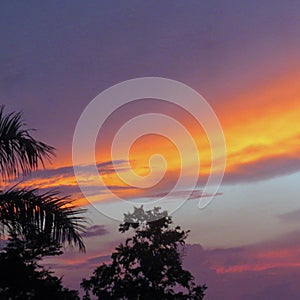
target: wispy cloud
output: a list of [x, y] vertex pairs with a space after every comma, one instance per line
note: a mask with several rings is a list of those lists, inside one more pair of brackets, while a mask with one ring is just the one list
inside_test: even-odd
[[226, 171], [224, 178], [224, 183], [233, 184], [243, 182], [252, 182], [264, 180], [280, 176], [291, 174], [300, 171], [300, 157], [294, 157], [282, 155], [280, 156], [262, 158], [252, 162], [242, 163]]
[[[189, 200], [199, 199], [205, 197], [211, 197], [212, 195], [208, 193], [204, 193], [202, 190], [196, 189], [194, 190], [187, 190], [177, 191], [173, 193], [172, 194], [172, 198], [180, 198], [185, 197], [189, 192], [190, 194], [190, 195], [188, 199]], [[163, 192], [165, 193], [161, 193], [148, 196], [151, 198], [161, 198], [167, 196], [168, 194], [167, 192]], [[220, 196], [224, 194], [219, 192], [214, 196]]]
[[275, 299], [299, 299], [300, 291], [298, 280], [300, 273], [300, 264], [299, 260], [300, 250], [300, 232], [294, 232], [271, 241], [236, 248], [218, 249], [204, 249], [199, 245], [187, 245], [186, 250], [186, 255], [184, 259], [184, 264], [195, 276], [199, 283], [207, 283], [208, 287], [206, 299], [210, 300], [229, 299], [233, 300], [256, 299], [264, 300]]
[[[183, 258], [184, 267], [189, 270], [195, 277], [197, 282], [203, 284], [207, 284], [208, 288], [206, 298], [209, 300], [219, 300], [228, 299], [232, 300], [257, 299], [263, 300], [276, 299], [285, 300], [283, 299], [299, 300], [300, 289], [298, 281], [300, 274], [300, 264], [299, 260], [300, 252], [300, 232], [296, 231], [272, 240], [255, 244], [229, 248], [207, 249], [198, 244], [188, 244], [183, 248], [185, 254]], [[60, 274], [65, 274], [64, 280], [66, 284], [71, 286], [81, 281], [82, 277], [89, 276], [95, 268], [103, 263], [109, 263], [111, 259], [110, 256], [115, 247], [119, 242], [115, 240], [114, 244], [107, 244], [106, 249], [83, 256], [77, 253], [78, 259], [74, 253], [67, 253], [59, 260], [49, 265]], [[80, 273], [75, 271], [81, 269]], [[100, 229], [103, 227], [95, 227]]]
[[280, 217], [278, 218], [285, 222], [298, 222], [299, 224], [300, 220], [300, 210], [295, 210], [290, 212], [282, 214], [281, 214], [277, 217]]
[[90, 227], [81, 235], [86, 238], [92, 237], [101, 236], [108, 234], [108, 230], [106, 229], [104, 225], [94, 225]]

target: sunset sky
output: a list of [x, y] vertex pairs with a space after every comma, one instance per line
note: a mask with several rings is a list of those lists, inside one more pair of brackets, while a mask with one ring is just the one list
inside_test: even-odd
[[[299, 299], [300, 291], [298, 280], [300, 273], [300, 125], [300, 2], [291, 0], [233, 1], [68, 1], [30, 2], [2, 1], [0, 5], [0, 103], [5, 105], [7, 111], [22, 111], [29, 128], [36, 128], [35, 137], [55, 147], [57, 151], [52, 163], [34, 173], [21, 184], [38, 186], [43, 189], [58, 188], [63, 194], [72, 195], [79, 205], [88, 208], [87, 216], [92, 222], [85, 236], [87, 254], [79, 254], [74, 250], [67, 250], [63, 256], [49, 259], [47, 263], [60, 275], [64, 275], [64, 282], [69, 287], [78, 288], [81, 278], [89, 276], [95, 267], [108, 260], [113, 248], [125, 238], [118, 233], [118, 222], [98, 212], [103, 206], [118, 210], [117, 204], [93, 178], [85, 177], [86, 183], [93, 190], [92, 205], [83, 197], [77, 184], [72, 165], [72, 143], [74, 131], [79, 117], [91, 100], [104, 90], [122, 81], [140, 77], [165, 77], [182, 82], [200, 93], [212, 107], [222, 126], [226, 143], [226, 168], [222, 184], [213, 201], [203, 211], [197, 208], [203, 187], [211, 166], [209, 139], [201, 127], [188, 112], [154, 99], [143, 99], [122, 107], [113, 113], [99, 133], [95, 153], [99, 171], [105, 184], [118, 196], [136, 201], [143, 199], [154, 200], [173, 186], [180, 171], [180, 156], [173, 142], [159, 135], [147, 135], [137, 140], [130, 149], [130, 165], [121, 157], [114, 157], [116, 170], [113, 169], [110, 153], [112, 139], [120, 127], [135, 116], [155, 112], [171, 116], [187, 128], [195, 140], [201, 161], [198, 185], [187, 202], [173, 215], [174, 222], [191, 231], [188, 241], [185, 265], [195, 276], [199, 283], [206, 283], [208, 287], [206, 299], [228, 299], [232, 300], [263, 299]], [[165, 157], [167, 171], [160, 184], [145, 191], [128, 186], [117, 177], [115, 170], [125, 176], [130, 168], [147, 180], [149, 173], [149, 157], [157, 152]], [[161, 171], [161, 163], [154, 165], [154, 173]], [[181, 192], [169, 201], [180, 201]], [[171, 133], [179, 139], [184, 138], [175, 130]], [[189, 175], [185, 177], [187, 190], [189, 186]], [[187, 165], [196, 163], [191, 159]]]

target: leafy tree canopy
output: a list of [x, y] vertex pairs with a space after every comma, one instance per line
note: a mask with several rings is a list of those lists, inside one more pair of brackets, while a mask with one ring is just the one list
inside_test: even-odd
[[170, 299], [175, 300], [185, 299], [189, 300], [196, 299], [203, 299], [206, 285], [198, 285], [194, 282], [194, 278], [189, 271], [183, 269], [182, 264], [183, 246], [188, 235], [189, 231], [184, 231], [178, 226], [172, 226], [172, 220], [166, 211], [162, 211], [158, 208], [146, 211], [142, 207], [135, 208], [133, 213], [125, 214], [124, 223], [120, 224], [119, 232], [124, 233], [130, 230], [134, 230], [134, 234], [132, 238], [127, 238], [124, 244], [120, 244], [115, 250], [111, 257], [112, 261], [110, 264], [103, 264], [95, 270], [90, 279], [84, 279], [81, 284], [86, 293], [84, 300], [90, 299], [90, 292], [100, 299], [153, 300], [153, 299], [162, 300]]
[[[79, 300], [78, 292], [76, 291], [67, 289], [62, 286], [61, 278], [52, 275], [50, 271], [39, 265], [38, 262], [44, 255], [58, 255], [62, 253], [60, 250], [60, 245], [54, 243], [46, 249], [43, 247], [43, 251], [39, 251], [39, 248], [34, 248], [33, 245], [21, 240], [12, 234], [5, 248], [0, 251], [0, 299], [11, 300], [54, 300]], [[33, 243], [32, 239], [29, 243]]]

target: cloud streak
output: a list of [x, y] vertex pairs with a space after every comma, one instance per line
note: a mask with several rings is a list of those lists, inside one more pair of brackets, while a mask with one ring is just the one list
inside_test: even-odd
[[85, 238], [96, 237], [103, 236], [107, 234], [108, 234], [108, 230], [106, 229], [104, 225], [94, 225], [90, 227], [81, 235]]
[[[198, 283], [207, 284], [208, 288], [207, 292], [206, 299], [211, 300], [219, 300], [228, 299], [233, 300], [256, 299], [265, 300], [274, 299], [283, 300], [287, 299], [295, 300], [299, 300], [300, 288], [298, 282], [300, 274], [300, 264], [299, 260], [300, 252], [300, 232], [296, 231], [276, 239], [255, 244], [229, 248], [206, 249], [198, 244], [188, 244], [183, 248], [184, 252], [183, 263], [185, 268], [191, 271]], [[65, 274], [64, 280], [67, 285], [74, 286], [75, 283], [81, 281], [82, 277], [89, 276], [95, 268], [105, 262], [106, 263], [110, 261], [110, 254], [115, 247], [111, 244], [100, 252], [94, 252], [90, 255], [77, 257], [74, 253], [64, 254], [59, 263], [50, 264], [52, 268], [61, 274]], [[102, 226], [96, 226], [95, 230], [103, 230]], [[114, 245], [116, 246], [119, 242], [115, 240]], [[81, 272], [74, 272], [80, 268]]]

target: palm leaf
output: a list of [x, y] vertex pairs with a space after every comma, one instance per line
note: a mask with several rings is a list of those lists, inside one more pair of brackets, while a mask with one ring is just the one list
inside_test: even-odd
[[76, 208], [68, 197], [59, 197], [58, 191], [52, 191], [39, 194], [37, 189], [17, 189], [16, 187], [0, 193], [0, 223], [2, 227], [2, 231], [6, 229], [13, 231], [27, 239], [34, 234], [38, 235], [44, 239], [47, 238], [58, 243], [65, 244], [78, 247], [82, 251], [86, 251], [81, 234], [84, 231], [86, 222], [84, 217], [79, 215], [86, 210]]
[[32, 130], [25, 128], [26, 124], [22, 120], [22, 113], [10, 113], [6, 115], [4, 113], [4, 108], [2, 105], [0, 108], [0, 177], [4, 180], [13, 178], [18, 176], [22, 173], [25, 175], [38, 168], [39, 162], [43, 167], [45, 161], [50, 159], [54, 154], [54, 148], [42, 142], [34, 140], [30, 133]]

